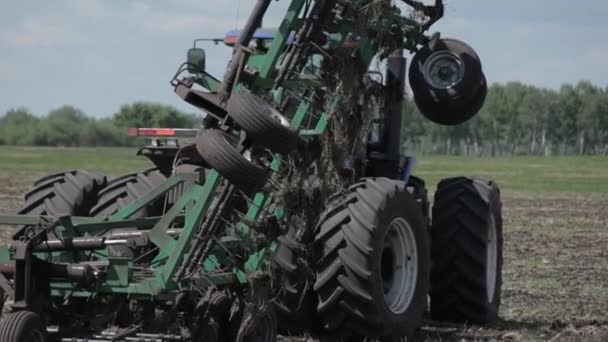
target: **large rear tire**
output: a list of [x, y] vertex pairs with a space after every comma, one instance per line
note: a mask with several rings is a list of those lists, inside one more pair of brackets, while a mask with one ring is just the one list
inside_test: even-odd
[[353, 331], [362, 336], [395, 339], [412, 336], [423, 321], [423, 316], [427, 308], [428, 274], [430, 261], [426, 226], [419, 207], [403, 182], [380, 178], [376, 179], [365, 179], [351, 187], [345, 197], [339, 198], [331, 204], [322, 216], [316, 238], [318, 257], [316, 264], [316, 282], [314, 288], [319, 297], [318, 312], [326, 330], [340, 329]]
[[[108, 218], [127, 206], [139, 198], [155, 189], [167, 179], [158, 169], [151, 169], [142, 172], [134, 173], [117, 178], [110, 182], [103, 190], [99, 192], [97, 203], [91, 210], [89, 216], [103, 218]], [[155, 201], [152, 205], [145, 207], [130, 217], [132, 219], [163, 215], [165, 201], [163, 196]], [[119, 246], [112, 246], [108, 248], [110, 254], [114, 256], [131, 257], [135, 255], [132, 249], [124, 244]], [[114, 232], [127, 231], [131, 229], [118, 229], [107, 232], [108, 235]]]
[[466, 322], [482, 324], [489, 323], [497, 319], [501, 297], [503, 244], [500, 190], [494, 182], [480, 179], [460, 177], [443, 180], [439, 183], [435, 197], [431, 232], [432, 250], [431, 290], [431, 314], [433, 319], [440, 321]]
[[48, 339], [46, 329], [40, 317], [35, 313], [28, 311], [18, 311], [5, 316], [0, 322], [0, 341], [5, 342], [46, 342]]
[[95, 204], [98, 192], [107, 184], [107, 178], [101, 175], [93, 174], [83, 171], [69, 171], [55, 174], [44, 177], [34, 183], [34, 188], [25, 195], [25, 206], [17, 213], [23, 215], [46, 215], [59, 217], [60, 216], [88, 216], [89, 211]]
[[[147, 193], [155, 189], [167, 179], [158, 169], [151, 169], [141, 172], [128, 174], [115, 179], [108, 183], [106, 187], [99, 193], [96, 205], [90, 210], [90, 217], [97, 217], [106, 218], [116, 213]], [[134, 214], [131, 218], [139, 218], [162, 214], [164, 202], [162, 199], [157, 201], [153, 205], [144, 208], [140, 211]]]

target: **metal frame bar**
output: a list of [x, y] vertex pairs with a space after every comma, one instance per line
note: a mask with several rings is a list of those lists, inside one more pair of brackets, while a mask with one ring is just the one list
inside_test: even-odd
[[[129, 270], [130, 262], [107, 256], [102, 250], [99, 255], [108, 259], [108, 267], [119, 279], [102, 283], [93, 291], [78, 289], [71, 283], [56, 281], [51, 283], [54, 295], [67, 292], [90, 296], [93, 293], [120, 293], [146, 296], [177, 289], [178, 285], [173, 279], [182, 261], [188, 256], [192, 240], [214, 198], [215, 193], [223, 178], [215, 171], [211, 171], [204, 185], [194, 184], [187, 179], [177, 176], [169, 179], [157, 188], [105, 220], [77, 217], [19, 216], [14, 215], [0, 216], [0, 224], [27, 225], [42, 227], [54, 222], [78, 234], [99, 236], [110, 230], [121, 228], [152, 228], [149, 234], [150, 242], [160, 250], [153, 263], [155, 271], [155, 277], [137, 281], [125, 280], [125, 268]], [[273, 73], [288, 45], [291, 33], [301, 28], [305, 22], [298, 18], [305, 5], [307, 0], [292, 0], [284, 19], [270, 49], [265, 55], [252, 56], [248, 63], [250, 67], [258, 70], [257, 77], [250, 90], [255, 93], [260, 94], [274, 87]], [[141, 219], [130, 219], [133, 215], [160, 197], [182, 184], [186, 184], [189, 188], [178, 201], [164, 216]], [[262, 266], [276, 245], [271, 245], [252, 254], [245, 264], [245, 270], [236, 270], [232, 273], [208, 274], [209, 284], [226, 284], [238, 280], [243, 281], [243, 272], [255, 270]], [[329, 119], [342, 100], [338, 96], [326, 101], [325, 110], [318, 118], [314, 129], [300, 131], [301, 136], [321, 135], [326, 132]], [[272, 201], [272, 193], [257, 193], [247, 212], [247, 222], [255, 222]], [[363, 64], [369, 65], [377, 52], [373, 44], [365, 37], [361, 37], [360, 43], [357, 49]], [[310, 101], [303, 101], [298, 107], [292, 122], [294, 128], [299, 129], [307, 117], [311, 114], [312, 106]], [[342, 46], [353, 28], [347, 23], [340, 28], [340, 33], [334, 36], [331, 42], [332, 47]], [[199, 82], [214, 92], [223, 89], [218, 81], [209, 75], [205, 75]], [[167, 233], [171, 225], [176, 219], [183, 219], [185, 224], [177, 239]], [[289, 83], [304, 84], [311, 89], [322, 85], [290, 75]], [[248, 226], [242, 222], [240, 231], [245, 242], [251, 232]], [[272, 162], [271, 172], [279, 171], [281, 160], [277, 155]], [[412, 24], [408, 18], [396, 17], [394, 21], [404, 24]], [[269, 0], [259, 0], [259, 6], [265, 7]], [[356, 1], [353, 7], [358, 8], [366, 1]], [[237, 89], [243, 89], [243, 84], [236, 84]], [[0, 255], [5, 257], [9, 254], [3, 250]]]

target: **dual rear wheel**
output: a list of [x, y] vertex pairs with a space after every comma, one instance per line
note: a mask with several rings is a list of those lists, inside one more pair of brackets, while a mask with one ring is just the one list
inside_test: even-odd
[[502, 222], [500, 192], [495, 183], [481, 179], [469, 178], [446, 179], [439, 184], [435, 197], [431, 228], [423, 214], [426, 210], [426, 191], [415, 184], [406, 186], [403, 182], [379, 178], [365, 179], [351, 187], [345, 194], [334, 197], [321, 217], [313, 244], [315, 279], [312, 297], [306, 294], [297, 250], [304, 248], [290, 236], [284, 237], [275, 261], [290, 281], [288, 296], [283, 296], [277, 305], [286, 317], [310, 317], [306, 320], [317, 324], [316, 330], [335, 333], [353, 332], [357, 336], [379, 338], [385, 341], [397, 341], [412, 337], [423, 321], [430, 295], [430, 313], [433, 320], [485, 324], [497, 319], [502, 279]]

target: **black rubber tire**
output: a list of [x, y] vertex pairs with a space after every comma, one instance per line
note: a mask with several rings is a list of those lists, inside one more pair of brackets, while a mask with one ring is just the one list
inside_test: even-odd
[[181, 164], [176, 166], [173, 174], [176, 175], [183, 175], [192, 176], [195, 181], [200, 184], [204, 184], [206, 177], [206, 168], [202, 166], [198, 165], [190, 164]]
[[18, 311], [7, 315], [0, 320], [0, 341], [5, 342], [44, 342], [48, 341], [47, 332], [43, 322], [37, 314], [29, 311]]
[[[398, 339], [404, 337], [411, 337], [423, 322], [423, 316], [427, 309], [428, 277], [430, 259], [426, 225], [417, 204], [407, 189], [405, 183], [384, 178], [364, 179], [350, 188], [347, 195], [330, 204], [322, 216], [315, 240], [316, 262], [316, 281], [314, 289], [318, 296], [318, 313], [326, 330], [354, 331], [357, 335], [387, 339]], [[410, 226], [416, 245], [418, 260], [416, 282], [411, 300], [400, 314], [390, 311], [385, 301], [382, 273], [385, 239], [390, 223], [397, 219], [403, 219]]]
[[[501, 201], [499, 188], [494, 182], [480, 179], [459, 177], [446, 179], [439, 183], [435, 197], [431, 234], [432, 248], [431, 293], [431, 313], [433, 320], [485, 324], [497, 320], [501, 297], [503, 250]], [[497, 246], [495, 288], [493, 298], [488, 300], [486, 271], [490, 221], [492, 215], [496, 229]]]
[[[167, 179], [158, 169], [150, 169], [145, 171], [124, 175], [109, 182], [105, 188], [98, 193], [97, 204], [90, 210], [90, 217], [96, 217], [105, 218], [110, 216], [125, 208], [131, 203], [147, 193], [155, 189]], [[161, 198], [151, 206], [143, 209], [132, 216], [131, 218], [140, 218], [161, 215], [163, 210], [164, 200]]]
[[[142, 196], [157, 188], [161, 184], [166, 181], [166, 177], [157, 169], [152, 169], [141, 172], [135, 173], [122, 176], [111, 181], [107, 185], [99, 194], [97, 199], [97, 203], [90, 211], [89, 216], [93, 217], [106, 218], [111, 216], [127, 206]], [[163, 196], [155, 201], [152, 205], [144, 208], [130, 217], [132, 219], [154, 216], [162, 216], [165, 202]], [[112, 246], [108, 248], [110, 254], [114, 256], [133, 257], [135, 254], [131, 248], [125, 245], [119, 246]], [[131, 229], [118, 229], [107, 232], [108, 235], [113, 232], [128, 231]]]
[[198, 151], [203, 159], [213, 168], [234, 185], [246, 193], [251, 194], [255, 193], [262, 189], [268, 180], [268, 176], [264, 168], [253, 163], [237, 151], [238, 142], [237, 138], [220, 130], [214, 129], [207, 129], [198, 136], [196, 144]]
[[[448, 39], [437, 39], [430, 42], [417, 52], [411, 62], [409, 72], [409, 79], [410, 85], [415, 96], [420, 97], [428, 97], [433, 98], [440, 102], [461, 100], [461, 103], [470, 102], [467, 100], [473, 97], [469, 94], [477, 94], [483, 74], [480, 59], [476, 52], [467, 44], [459, 40], [446, 38]], [[448, 89], [444, 89], [436, 88], [425, 79], [424, 72], [424, 67], [427, 62], [434, 54], [442, 51], [449, 52], [464, 63], [465, 72], [461, 81]]]
[[485, 76], [483, 76], [480, 88], [476, 94], [466, 103], [460, 103], [459, 101], [451, 102], [449, 101], [437, 102], [433, 99], [419, 95], [414, 96], [416, 104], [419, 110], [425, 117], [433, 122], [441, 125], [452, 126], [461, 124], [473, 118], [482, 108], [486, 98], [488, 89]]
[[29, 215], [72, 216], [88, 216], [89, 211], [96, 202], [97, 194], [107, 184], [107, 178], [101, 175], [93, 174], [83, 171], [69, 171], [55, 174], [44, 177], [34, 183], [34, 188], [25, 195], [25, 206], [17, 213], [23, 215]]
[[416, 201], [419, 205], [421, 211], [426, 223], [427, 223], [427, 227], [430, 227], [430, 204], [428, 196], [428, 191], [424, 180], [416, 176], [411, 175], [408, 180], [407, 187], [410, 192], [413, 196]]
[[282, 115], [268, 103], [259, 97], [249, 93], [234, 93], [228, 102], [227, 107], [229, 115], [239, 127], [247, 133], [247, 137], [253, 142], [264, 146], [276, 153], [286, 154], [293, 150], [297, 147], [299, 136], [296, 130], [292, 129], [288, 124], [289, 120]]
[[258, 317], [255, 326], [255, 331], [251, 335], [244, 338], [240, 342], [276, 342], [278, 337], [278, 322], [276, 314], [272, 307], [266, 311], [262, 317]]
[[304, 266], [300, 261], [306, 259], [307, 246], [296, 241], [293, 228], [287, 234], [278, 238], [279, 245], [274, 258], [274, 263], [278, 270], [280, 275], [279, 283], [280, 285], [280, 291], [274, 301], [275, 310], [278, 317], [280, 332], [289, 335], [301, 334], [307, 332], [314, 332], [320, 330], [320, 323], [316, 317], [317, 296], [312, 289], [314, 281], [308, 277], [308, 273]]

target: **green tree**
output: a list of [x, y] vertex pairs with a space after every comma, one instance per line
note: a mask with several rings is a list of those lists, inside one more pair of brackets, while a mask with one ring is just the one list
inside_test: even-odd
[[117, 127], [159, 127], [182, 128], [192, 128], [201, 122], [195, 115], [182, 112], [172, 107], [153, 103], [138, 102], [130, 105], [125, 105], [120, 108], [119, 112], [114, 115], [113, 120]]

